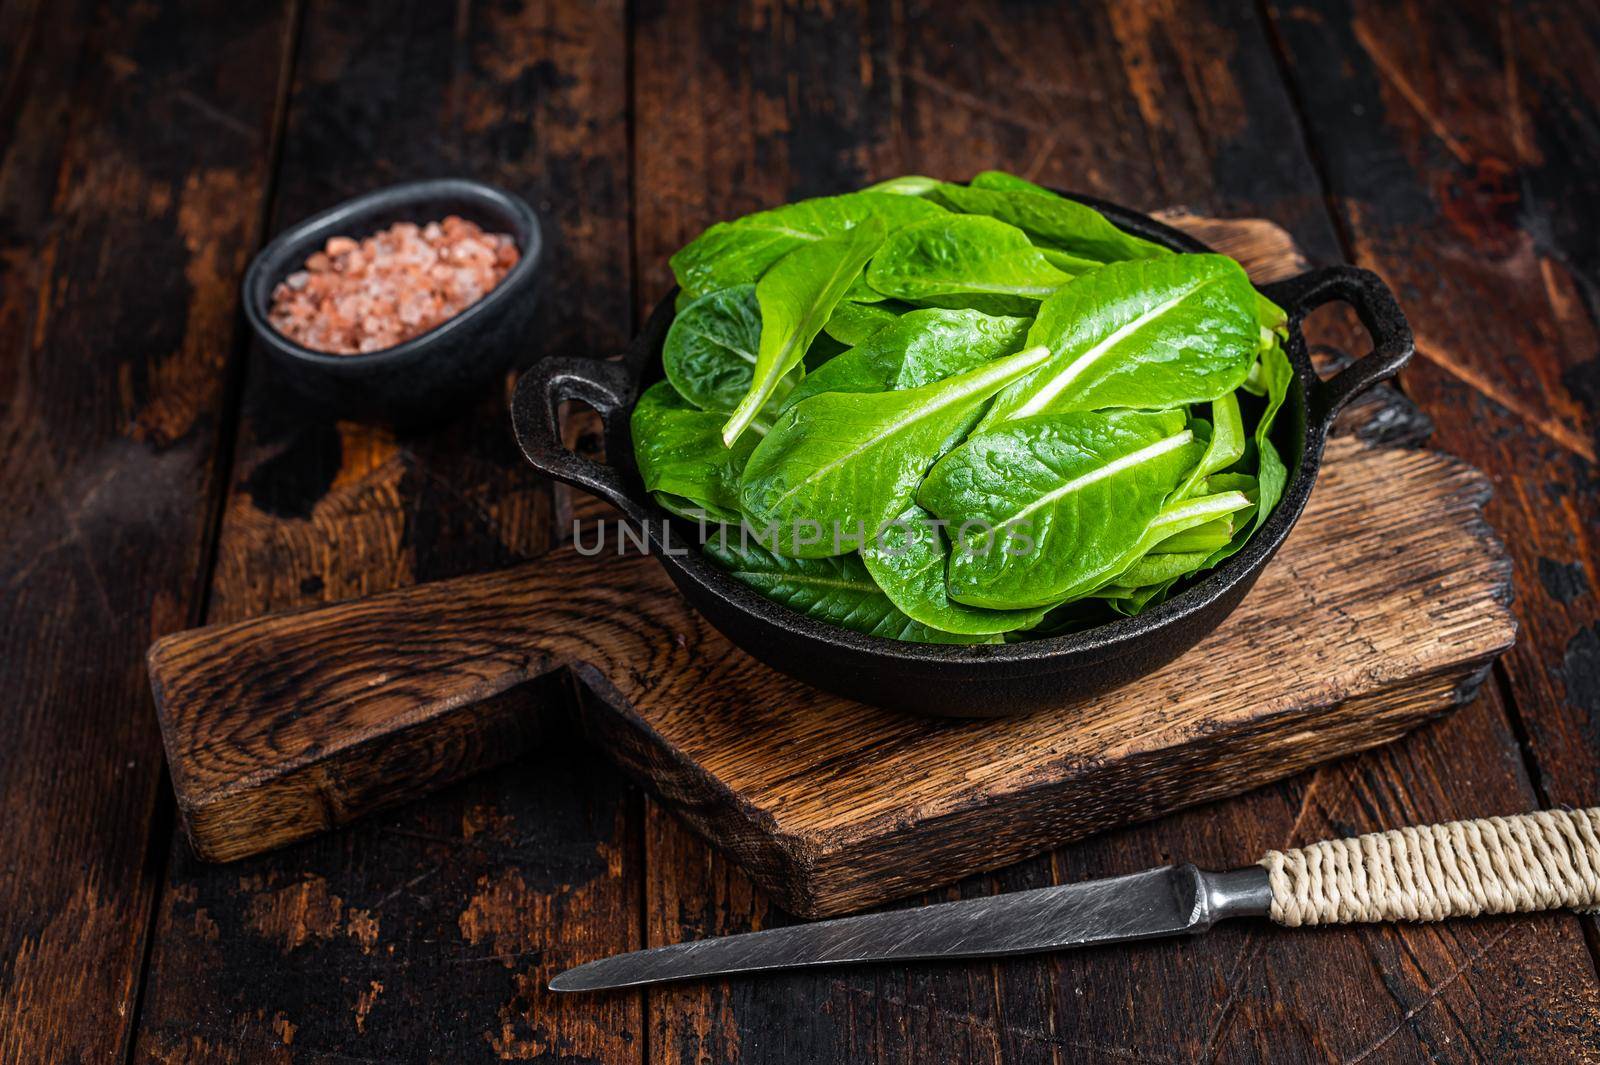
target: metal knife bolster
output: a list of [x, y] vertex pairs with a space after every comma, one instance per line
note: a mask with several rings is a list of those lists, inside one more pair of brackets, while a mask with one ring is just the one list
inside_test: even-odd
[[1190, 865], [1157, 868], [1129, 875], [915, 908], [889, 911], [659, 947], [601, 959], [560, 974], [549, 985], [557, 991], [595, 990], [691, 978], [801, 967], [918, 960], [1004, 956], [1202, 932], [1224, 918], [1267, 914], [1271, 897], [1266, 869], [1258, 866], [1224, 872], [1207, 872]]
[[1191, 864], [1185, 864], [1174, 868], [1176, 881], [1189, 881], [1188, 891], [1194, 902], [1194, 910], [1188, 931], [1195, 934], [1207, 931], [1218, 921], [1234, 917], [1265, 916], [1270, 912], [1272, 896], [1268, 873], [1264, 866], [1255, 865], [1219, 872], [1202, 870]]

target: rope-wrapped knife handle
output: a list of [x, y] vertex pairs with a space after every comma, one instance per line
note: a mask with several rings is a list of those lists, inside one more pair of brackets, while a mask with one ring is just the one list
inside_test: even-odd
[[1270, 918], [1286, 926], [1357, 922], [1416, 921], [1562, 908], [1588, 910], [1600, 906], [1600, 812], [1600, 808], [1556, 810], [1400, 829], [1268, 853], [1259, 864], [1267, 869], [1271, 891]]

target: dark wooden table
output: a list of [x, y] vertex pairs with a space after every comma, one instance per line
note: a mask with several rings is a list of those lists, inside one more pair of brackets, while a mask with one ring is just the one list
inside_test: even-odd
[[1269, 847], [1396, 824], [1600, 801], [1600, 15], [1592, 4], [1102, 1], [1073, 8], [1017, 3], [772, 4], [327, 2], [129, 4], [0, 0], [0, 789], [0, 1062], [705, 1061], [1556, 1061], [1600, 1059], [1598, 926], [1572, 915], [1286, 934], [1244, 924], [1199, 940], [1003, 962], [867, 969], [584, 998], [556, 998], [541, 988], [554, 969], [607, 952], [783, 921], [738, 873], [619, 775], [554, 712], [540, 717], [540, 753], [427, 800], [284, 852], [226, 867], [198, 864], [177, 829], [141, 659], [157, 634], [535, 558], [564, 533], [568, 503], [514, 455], [499, 394], [443, 428], [416, 435], [307, 419], [268, 382], [241, 329], [236, 286], [251, 254], [275, 229], [343, 197], [398, 178], [465, 173], [521, 190], [543, 213], [555, 242], [536, 350], [607, 354], [668, 284], [665, 256], [711, 220], [908, 171], [959, 177], [992, 165], [1136, 205], [1268, 218], [1288, 228], [1315, 261], [1363, 263], [1397, 287], [1421, 349], [1402, 386], [1438, 426], [1433, 442], [1489, 470], [1498, 491], [1489, 513], [1515, 557], [1521, 639], [1474, 704], [1398, 744], [1236, 800], [1122, 831], [938, 893], [939, 899], [1135, 869], [1179, 857], [1227, 865]]

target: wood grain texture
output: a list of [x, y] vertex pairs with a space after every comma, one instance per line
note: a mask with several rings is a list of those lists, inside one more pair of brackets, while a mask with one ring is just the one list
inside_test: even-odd
[[1473, 694], [1490, 661], [1513, 641], [1504, 553], [1478, 515], [1488, 487], [1475, 472], [1433, 452], [1337, 443], [1298, 529], [1236, 613], [1185, 657], [1121, 692], [1017, 719], [953, 724], [884, 711], [821, 694], [738, 653], [677, 596], [653, 560], [564, 550], [521, 569], [413, 588], [341, 605], [172, 635], [152, 648], [150, 664], [179, 807], [202, 857], [231, 859], [290, 841], [367, 811], [372, 780], [390, 782], [378, 797], [386, 802], [458, 768], [453, 746], [485, 748], [474, 727], [512, 728], [519, 709], [478, 711], [475, 704], [565, 667], [598, 694], [586, 723], [622, 764], [737, 860], [788, 910], [810, 918], [859, 908], [1018, 859], [1072, 838], [1247, 789], [1340, 755], [1388, 741]]
[[[542, 985], [566, 960], [639, 939], [639, 794], [566, 724], [522, 712], [508, 731], [476, 730], [473, 737], [518, 762], [345, 833], [223, 869], [197, 861], [180, 833], [172, 835], [134, 1061], [457, 1061], [554, 1056], [623, 1063], [637, 1055], [643, 1023], [639, 996], [617, 996], [603, 1004], [556, 1001]], [[615, 351], [631, 333], [623, 4], [311, 1], [304, 5], [272, 214], [273, 231], [346, 197], [390, 181], [458, 174], [496, 182], [522, 195], [542, 214], [548, 246], [542, 304], [526, 353]], [[515, 452], [502, 395], [489, 389], [475, 408], [409, 434], [313, 417], [252, 364], [225, 503], [207, 618], [221, 622], [535, 559], [552, 541], [552, 492]], [[571, 703], [556, 681], [511, 694], [524, 709]], [[397, 783], [380, 770], [406, 752], [378, 752], [367, 795]], [[415, 738], [470, 762], [474, 754], [439, 735]]]
[[[1345, 126], [1314, 145], [1285, 86], [1272, 32], [1253, 6], [1193, 0], [1148, 3], [1087, 2], [1049, 9], [994, 0], [953, 6], [912, 1], [869, 5], [764, 5], [732, 20], [713, 4], [638, 5], [635, 33], [636, 246], [643, 306], [667, 283], [661, 258], [705, 224], [748, 208], [909, 171], [961, 177], [988, 165], [1139, 206], [1182, 203], [1200, 215], [1264, 217], [1286, 227], [1312, 263], [1338, 262], [1347, 254], [1324, 200], [1323, 169], [1333, 155], [1377, 185], [1389, 171], [1368, 164], [1360, 99], [1333, 100]], [[909, 967], [661, 989], [648, 994], [652, 1061], [916, 1061], [932, 1053], [978, 1062], [1274, 1061], [1581, 1060], [1593, 1057], [1600, 1010], [1579, 921], [1556, 914], [1537, 926], [1362, 929], [1334, 932], [1313, 945], [1226, 928], [1189, 944], [938, 969]], [[1468, 709], [1380, 751], [1225, 802], [1098, 837], [929, 897], [983, 893], [1121, 872], [1178, 858], [1225, 865], [1264, 848], [1415, 821], [1524, 809], [1540, 803], [1500, 690], [1488, 687]], [[653, 803], [645, 832], [650, 943], [737, 931], [786, 921], [743, 876]], [[1414, 443], [1428, 423], [1410, 404], [1372, 404], [1345, 431]], [[1334, 360], [1365, 350], [1362, 334], [1329, 310], [1311, 322], [1323, 355]], [[1343, 78], [1341, 51], [1311, 23], [1306, 36], [1321, 78]], [[1452, 415], [1462, 436], [1479, 432], [1477, 413], [1468, 405]], [[1487, 469], [1498, 486], [1518, 461], [1502, 451]], [[1592, 763], [1595, 742], [1565, 744], [1565, 756]], [[1429, 47], [1431, 34], [1411, 28], [1418, 47]], [[765, 165], [799, 156], [795, 171]], [[1490, 297], [1474, 313], [1494, 314]]]
[[[1513, 10], [1486, 5], [1315, 3], [1275, 11], [1294, 88], [1304, 101], [1310, 135], [1328, 151], [1327, 181], [1355, 260], [1383, 274], [1401, 292], [1418, 338], [1418, 358], [1406, 378], [1412, 393], [1437, 422], [1443, 446], [1495, 471], [1498, 492], [1489, 514], [1511, 544], [1519, 592], [1517, 611], [1526, 637], [1505, 665], [1505, 679], [1537, 765], [1539, 791], [1551, 802], [1580, 803], [1600, 792], [1600, 467], [1595, 458], [1600, 432], [1600, 261], [1592, 239], [1600, 220], [1600, 138], [1595, 101], [1600, 94], [1600, 15], [1587, 6], [1535, 2]], [[1365, 116], [1356, 129], [1345, 117], [1358, 111]], [[1409, 30], [1429, 26], [1425, 39]]]
[[[562, 231], [555, 288], [536, 344], [574, 354], [614, 351], [666, 285], [665, 256], [710, 220], [915, 169], [955, 177], [995, 165], [1139, 206], [1183, 204], [1199, 215], [1264, 217], [1288, 228], [1314, 264], [1355, 257], [1395, 282], [1424, 342], [1404, 385], [1440, 426], [1439, 444], [1485, 469], [1497, 488], [1488, 512], [1515, 559], [1520, 644], [1473, 704], [1386, 747], [1233, 799], [1099, 836], [930, 895], [940, 899], [1105, 875], [1179, 858], [1215, 865], [1328, 835], [1592, 798], [1600, 770], [1596, 735], [1595, 270], [1595, 13], [1592, 4], [1116, 2], [934, 2], [572, 5], [509, 0], [447, 4], [304, 0], [301, 31], [277, 7], [0, 2], [0, 524], [6, 531], [0, 670], [14, 686], [0, 771], [8, 837], [0, 849], [0, 1060], [116, 1059], [137, 1013], [136, 1061], [465, 1061], [511, 1059], [791, 1062], [1576, 1061], [1600, 1059], [1600, 1003], [1581, 922], [1568, 916], [1286, 935], [1240, 926], [1187, 942], [970, 965], [889, 967], [661, 989], [596, 1002], [547, 999], [538, 981], [561, 960], [791, 920], [675, 816], [629, 789], [559, 716], [525, 715], [518, 763], [311, 843], [220, 869], [196, 862], [179, 839], [164, 862], [145, 842], [169, 829], [136, 653], [153, 636], [200, 620], [208, 484], [228, 489], [209, 619], [221, 621], [516, 563], [566, 529], [569, 504], [520, 465], [489, 399], [478, 417], [412, 436], [303, 420], [252, 374], [232, 472], [207, 467], [206, 439], [238, 428], [209, 398], [233, 338], [231, 256], [249, 254], [260, 189], [277, 185], [276, 225], [380, 182], [453, 171], [524, 190]], [[1362, 438], [1415, 444], [1429, 420], [1412, 405], [1376, 399], [1343, 423]], [[277, 172], [265, 160], [278, 72], [292, 69], [300, 89]], [[1362, 350], [1360, 333], [1328, 311], [1313, 322], [1329, 360]], [[152, 892], [161, 891], [145, 990], [135, 976]], [[556, 685], [516, 693], [530, 710], [568, 702]], [[126, 426], [194, 427], [186, 436], [128, 436]]]
[[147, 933], [169, 827], [159, 741], [136, 663], [141, 644], [200, 619], [235, 361], [235, 287], [259, 230], [289, 20], [284, 4], [175, 3], [166, 7], [23, 2], [0, 8], [0, 677], [11, 693], [0, 718], [0, 1062], [120, 1061], [132, 1033]]

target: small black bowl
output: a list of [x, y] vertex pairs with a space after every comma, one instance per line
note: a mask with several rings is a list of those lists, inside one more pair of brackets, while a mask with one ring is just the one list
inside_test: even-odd
[[[1158, 606], [1143, 613], [1070, 634], [1000, 645], [955, 646], [903, 642], [867, 635], [812, 619], [767, 598], [728, 575], [701, 553], [682, 519], [671, 518], [645, 491], [635, 467], [629, 420], [634, 402], [644, 387], [661, 377], [661, 346], [673, 316], [675, 289], [659, 304], [621, 361], [549, 358], [520, 378], [512, 406], [514, 428], [525, 456], [540, 472], [603, 497], [645, 528], [652, 552], [690, 603], [731, 641], [766, 664], [825, 690], [876, 705], [951, 717], [999, 716], [1039, 710], [1103, 693], [1152, 672], [1195, 645], [1233, 611], [1285, 540], [1310, 497], [1329, 429], [1339, 411], [1358, 394], [1399, 371], [1413, 353], [1412, 333], [1393, 295], [1379, 277], [1359, 268], [1334, 265], [1259, 288], [1289, 313], [1288, 355], [1296, 375], [1273, 433], [1291, 475], [1275, 511], [1242, 550]], [[1312, 367], [1301, 326], [1310, 310], [1334, 300], [1351, 304], [1373, 339], [1374, 351], [1325, 382]], [[586, 403], [603, 416], [607, 465], [569, 451], [558, 430], [559, 404], [571, 398]], [[1125, 230], [1183, 253], [1211, 250], [1197, 240], [1140, 213], [1086, 197], [1073, 197], [1096, 208]]]
[[[341, 415], [410, 424], [436, 419], [474, 396], [526, 350], [527, 329], [535, 307], [543, 237], [538, 218], [526, 202], [509, 192], [470, 179], [436, 179], [399, 184], [353, 198], [284, 230], [254, 258], [243, 280], [243, 304], [248, 322], [265, 347], [276, 376], [320, 409]], [[520, 261], [486, 297], [429, 332], [382, 351], [353, 355], [320, 353], [295, 342], [275, 330], [268, 320], [273, 289], [331, 237], [342, 234], [358, 240], [401, 220], [424, 224], [453, 214], [473, 222], [489, 233], [509, 233], [519, 249]]]

